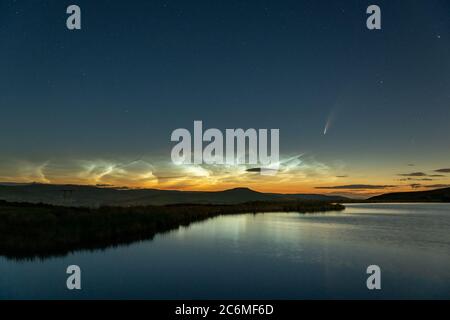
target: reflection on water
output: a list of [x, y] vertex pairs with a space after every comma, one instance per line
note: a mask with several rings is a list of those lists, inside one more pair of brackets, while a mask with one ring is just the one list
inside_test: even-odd
[[[67, 256], [37, 261], [13, 261], [0, 257], [0, 298], [146, 298], [153, 299], [176, 298], [309, 298], [450, 298], [450, 204], [349, 204], [344, 212], [303, 215], [292, 213], [251, 214], [219, 217], [168, 233], [133, 245], [92, 252], [78, 252]], [[82, 268], [82, 291], [67, 291], [65, 268], [72, 263]], [[382, 272], [382, 291], [370, 291], [366, 289], [366, 267], [372, 264], [380, 265]]]

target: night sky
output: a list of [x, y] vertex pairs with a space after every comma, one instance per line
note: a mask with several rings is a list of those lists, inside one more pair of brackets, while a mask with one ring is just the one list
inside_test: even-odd
[[[370, 194], [402, 190], [424, 190], [450, 184], [450, 4], [449, 0], [385, 1], [241, 1], [73, 0], [0, 0], [0, 181], [93, 184], [191, 190], [219, 190], [235, 187], [249, 187], [260, 191]], [[278, 175], [267, 177], [247, 171], [248, 166], [172, 165], [170, 157], [172, 131], [177, 128], [193, 129], [193, 120], [202, 120], [205, 128], [279, 128], [282, 168]], [[71, 31], [66, 28], [66, 7], [72, 4], [80, 5], [82, 12], [82, 30]], [[366, 8], [372, 4], [380, 5], [382, 14], [382, 30], [368, 30]]]

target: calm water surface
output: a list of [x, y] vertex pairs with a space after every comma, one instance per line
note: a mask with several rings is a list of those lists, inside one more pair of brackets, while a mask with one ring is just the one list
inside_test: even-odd
[[[0, 256], [0, 299], [19, 298], [23, 299], [130, 298], [158, 299], [213, 298], [279, 298], [283, 299], [354, 298], [450, 298], [450, 204], [350, 204], [345, 211], [320, 214], [272, 213], [254, 215], [250, 214], [219, 217], [157, 236], [152, 240], [100, 251], [81, 251], [62, 257], [29, 261], [13, 261]], [[78, 264], [82, 270], [82, 290], [75, 292], [66, 290], [66, 266]], [[366, 267], [372, 264], [380, 265], [382, 272], [382, 290], [374, 292], [366, 289]]]

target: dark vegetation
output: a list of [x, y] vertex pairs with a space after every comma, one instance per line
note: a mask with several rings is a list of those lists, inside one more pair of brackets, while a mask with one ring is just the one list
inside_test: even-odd
[[287, 212], [309, 213], [344, 209], [343, 205], [317, 201], [253, 202], [227, 205], [185, 204], [158, 206], [144, 206], [122, 207], [105, 206], [97, 208], [56, 206], [45, 204], [13, 203], [0, 200], [0, 254], [9, 258], [22, 259], [63, 255], [75, 250], [86, 249], [97, 249], [126, 244], [139, 240], [152, 239], [155, 234], [165, 232], [200, 221], [221, 215], [244, 213]]

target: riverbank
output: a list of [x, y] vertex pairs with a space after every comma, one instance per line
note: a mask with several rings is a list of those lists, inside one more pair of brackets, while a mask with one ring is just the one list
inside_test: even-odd
[[73, 251], [87, 249], [98, 249], [127, 244], [137, 241], [151, 239], [158, 233], [162, 233], [197, 222], [221, 215], [248, 213], [281, 212], [290, 212], [307, 213], [344, 210], [344, 205], [317, 201], [253, 202], [231, 205], [199, 205], [191, 204], [156, 206], [115, 207], [85, 208], [56, 206], [41, 204], [15, 203], [0, 201], [0, 255], [15, 259], [25, 259], [63, 255]]

